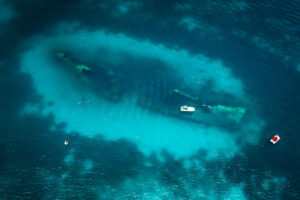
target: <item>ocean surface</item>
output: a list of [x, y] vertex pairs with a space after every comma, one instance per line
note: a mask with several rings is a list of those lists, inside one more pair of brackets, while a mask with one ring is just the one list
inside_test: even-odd
[[[227, 0], [151, 0], [147, 1], [133, 0], [61, 0], [57, 1], [21, 0], [0, 0], [0, 200], [124, 200], [160, 200], [278, 200], [300, 200], [300, 6], [300, 0], [273, 1]], [[197, 110], [193, 113], [179, 112], [182, 105], [193, 106]], [[277, 133], [281, 138], [274, 146], [269, 140]]]

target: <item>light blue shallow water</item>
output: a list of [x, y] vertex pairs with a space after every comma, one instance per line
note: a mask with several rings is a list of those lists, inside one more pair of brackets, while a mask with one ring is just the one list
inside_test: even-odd
[[[162, 1], [145, 2], [135, 1], [89, 1], [71, 2], [67, 1], [53, 2], [8, 2], [0, 0], [2, 15], [1, 42], [7, 47], [0, 50], [1, 82], [1, 128], [0, 167], [1, 179], [0, 200], [5, 199], [299, 199], [299, 150], [297, 139], [300, 130], [299, 105], [299, 47], [299, 1], [288, 1], [284, 3], [239, 1]], [[216, 113], [203, 108], [202, 104], [242, 107], [246, 109], [246, 114], [230, 113]], [[184, 103], [196, 106], [196, 114], [180, 113], [179, 109]], [[282, 138], [276, 145], [269, 144], [269, 139], [278, 132]], [[174, 93], [175, 88], [197, 99], [197, 102]], [[75, 67], [79, 64], [88, 66], [92, 71], [80, 71]], [[69, 145], [63, 145], [66, 139]]]

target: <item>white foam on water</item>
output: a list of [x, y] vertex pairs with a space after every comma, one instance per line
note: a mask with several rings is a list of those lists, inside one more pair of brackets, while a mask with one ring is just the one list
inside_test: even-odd
[[[114, 104], [102, 99], [91, 91], [80, 89], [69, 80], [69, 75], [57, 69], [49, 59], [49, 52], [46, 50], [54, 45], [64, 44], [70, 46], [75, 44], [88, 51], [96, 51], [100, 47], [116, 53], [116, 57], [120, 53], [126, 52], [140, 58], [147, 57], [157, 59], [178, 70], [186, 82], [193, 81], [200, 82], [212, 81], [214, 84], [212, 89], [216, 91], [220, 91], [231, 94], [240, 99], [244, 97], [243, 86], [240, 80], [232, 76], [230, 70], [224, 66], [221, 61], [213, 61], [201, 55], [192, 56], [185, 50], [179, 50], [169, 49], [161, 45], [154, 44], [148, 41], [138, 41], [123, 35], [108, 34], [102, 31], [92, 32], [83, 31], [77, 34], [45, 38], [40, 39], [32, 42], [37, 44], [35, 47], [25, 53], [21, 63], [22, 71], [31, 75], [34, 82], [34, 86], [38, 93], [43, 95], [44, 102], [53, 102], [52, 106], [45, 106], [41, 114], [46, 115], [50, 113], [54, 114], [56, 123], [66, 123], [66, 132], [77, 132], [83, 136], [92, 137], [96, 137], [100, 134], [110, 140], [116, 140], [124, 138], [136, 144], [141, 152], [147, 155], [153, 152], [158, 153], [164, 149], [173, 154], [175, 158], [186, 157], [193, 155], [201, 149], [207, 150], [207, 159], [211, 159], [217, 157], [221, 151], [226, 157], [230, 157], [237, 153], [239, 149], [239, 145], [235, 141], [235, 134], [215, 127], [209, 127], [204, 125], [191, 123], [143, 110], [135, 104], [135, 96], [129, 96], [119, 103]], [[91, 100], [91, 104], [78, 105], [77, 103], [83, 96], [87, 97]], [[26, 112], [30, 112], [30, 106], [27, 106]], [[194, 78], [190, 78], [192, 73]]]

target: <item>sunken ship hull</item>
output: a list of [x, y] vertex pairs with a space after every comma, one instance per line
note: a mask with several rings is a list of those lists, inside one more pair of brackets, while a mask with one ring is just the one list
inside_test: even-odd
[[[170, 91], [164, 93], [164, 95], [157, 98], [151, 98], [153, 94], [147, 94], [137, 92], [138, 94], [137, 106], [141, 107], [148, 110], [156, 113], [201, 124], [231, 128], [239, 124], [246, 112], [246, 108], [237, 107], [233, 107], [222, 105], [211, 105], [203, 104], [198, 97], [195, 97], [179, 89], [170, 89]], [[64, 65], [69, 66], [72, 70], [76, 71], [79, 76], [81, 81], [89, 88], [106, 100], [116, 103], [120, 101], [124, 94], [124, 82], [126, 82], [126, 76], [116, 70], [98, 67], [94, 69], [78, 62], [67, 53], [60, 51], [56, 52], [56, 58], [63, 61]], [[179, 111], [182, 104], [188, 104], [195, 107], [195, 111], [191, 113], [184, 113]]]

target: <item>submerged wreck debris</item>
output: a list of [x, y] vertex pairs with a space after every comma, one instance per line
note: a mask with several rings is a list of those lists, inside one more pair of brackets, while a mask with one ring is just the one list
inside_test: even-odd
[[246, 108], [238, 107], [232, 107], [221, 105], [217, 105], [215, 106], [211, 106], [210, 109], [212, 112], [228, 113], [235, 113], [244, 114], [246, 112]]
[[[84, 83], [85, 86], [92, 90], [99, 95], [112, 102], [116, 102], [120, 100], [122, 96], [122, 86], [121, 82], [122, 82], [120, 73], [116, 73], [113, 69], [110, 69], [103, 67], [98, 66], [95, 68], [93, 70], [93, 73], [82, 73], [92, 71], [91, 68], [77, 61], [70, 56], [69, 53], [61, 51], [56, 51], [56, 57], [63, 61], [66, 65], [70, 66], [78, 72], [79, 72], [79, 80]], [[77, 104], [82, 104], [81, 102]]]
[[83, 99], [76, 104], [80, 105], [83, 104], [87, 104], [91, 102], [89, 99]]
[[68, 56], [67, 55], [67, 54], [61, 51], [57, 51], [56, 54], [56, 56], [60, 58], [79, 72], [82, 73], [84, 71], [91, 71], [91, 68], [85, 65], [79, 64], [74, 61]]
[[[233, 107], [222, 105], [204, 105], [201, 99], [179, 89], [173, 89], [170, 93], [166, 93], [158, 99], [156, 98], [147, 98], [147, 94], [138, 94], [137, 105], [162, 115], [171, 116], [179, 119], [191, 121], [198, 123], [202, 123], [206, 124], [232, 128], [232, 125], [239, 123], [246, 112], [246, 109], [241, 107]], [[66, 65], [70, 66], [78, 72], [79, 72], [79, 80], [83, 82], [85, 86], [93, 91], [100, 96], [111, 102], [116, 103], [120, 101], [125, 91], [132, 92], [131, 88], [126, 89], [127, 76], [121, 71], [115, 69], [102, 66], [94, 67], [92, 73], [84, 73], [92, 70], [89, 66], [84, 65], [72, 58], [70, 54], [62, 51], [56, 51], [56, 57], [63, 61]], [[191, 108], [194, 108], [192, 112], [180, 112], [178, 102], [178, 98], [182, 100], [182, 103], [188, 103]], [[88, 103], [91, 101], [81, 101], [77, 104], [83, 104]]]
[[205, 108], [208, 108], [211, 112], [216, 113], [235, 113], [244, 114], [246, 112], [246, 108], [238, 107], [233, 107], [222, 105], [212, 105], [202, 104], [199, 99], [198, 97], [194, 97], [178, 89], [174, 89], [173, 92], [185, 97], [193, 101], [198, 105], [200, 105]]
[[204, 124], [221, 126], [227, 128], [233, 128], [232, 124], [233, 125], [237, 125], [242, 119], [246, 112], [246, 108], [238, 107], [233, 107], [222, 105], [211, 105], [203, 104], [200, 99], [178, 89], [174, 89], [172, 93], [178, 94], [183, 97], [187, 98], [192, 106], [195, 107], [195, 111], [187, 113], [178, 112], [178, 106], [176, 102], [171, 105], [170, 106], [170, 102], [175, 98], [172, 94], [169, 95], [160, 103], [143, 101], [139, 102], [142, 107], [149, 109], [158, 113], [182, 119], [199, 123], [204, 123]]
[[194, 97], [178, 89], [174, 89], [173, 92], [183, 96], [193, 101], [198, 101], [199, 99], [200, 98]]

